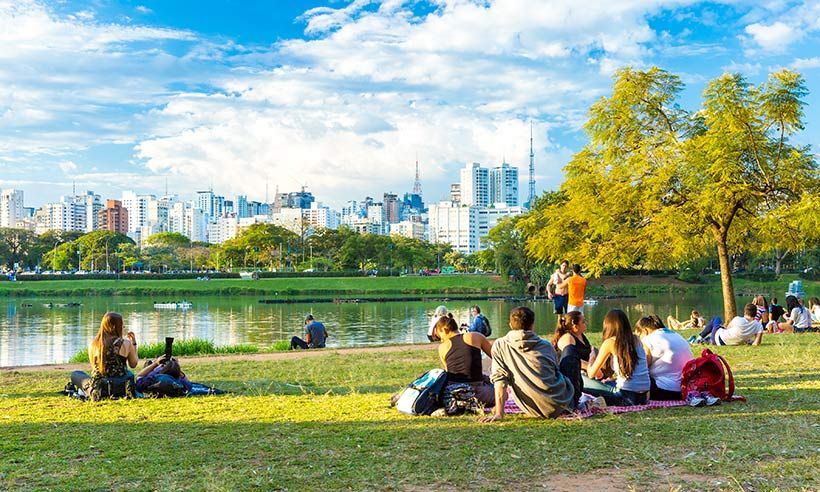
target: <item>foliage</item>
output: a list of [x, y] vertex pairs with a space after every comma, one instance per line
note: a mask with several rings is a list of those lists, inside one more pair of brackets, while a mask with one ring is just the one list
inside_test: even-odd
[[254, 224], [244, 229], [234, 238], [222, 244], [220, 249], [224, 255], [222, 262], [231, 266], [254, 267], [275, 268], [279, 269], [291, 267], [296, 255], [296, 247], [299, 242], [299, 236], [280, 226], [269, 224]]
[[[186, 340], [175, 340], [173, 347], [173, 353], [175, 357], [208, 355], [217, 354], [256, 353], [260, 351], [258, 346], [247, 344], [241, 344], [222, 346], [215, 346], [213, 342], [209, 340], [199, 339], [188, 339]], [[142, 359], [159, 357], [165, 353], [165, 342], [157, 342], [155, 343], [139, 343], [137, 347], [139, 357]], [[89, 362], [88, 351], [86, 347], [70, 358], [70, 363], [82, 363]]]
[[[527, 229], [533, 233], [527, 242], [527, 251], [538, 260], [555, 261], [563, 255], [597, 275], [609, 268], [639, 268], [649, 270], [679, 267], [690, 260], [717, 252], [723, 283], [725, 316], [736, 313], [730, 255], [744, 251], [770, 215], [788, 204], [802, 203], [809, 191], [818, 189], [818, 167], [808, 148], [792, 145], [788, 138], [802, 127], [805, 86], [802, 77], [787, 69], [770, 75], [768, 81], [759, 87], [750, 86], [740, 75], [724, 75], [707, 84], [702, 110], [690, 114], [675, 103], [682, 86], [678, 77], [655, 67], [643, 72], [629, 68], [616, 72], [613, 94], [593, 104], [586, 127], [590, 141], [565, 168], [566, 182], [561, 186], [562, 199], [540, 205], [528, 220]], [[806, 209], [814, 222], [820, 208]]]
[[118, 270], [117, 265], [122, 262], [121, 248], [125, 245], [134, 245], [133, 241], [125, 235], [110, 231], [100, 230], [79, 236], [73, 240], [60, 244], [55, 248], [43, 254], [43, 263], [50, 266], [54, 270], [64, 271], [69, 270]]

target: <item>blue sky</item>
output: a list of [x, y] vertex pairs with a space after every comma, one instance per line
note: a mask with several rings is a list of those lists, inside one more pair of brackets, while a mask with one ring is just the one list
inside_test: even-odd
[[761, 83], [770, 71], [788, 67], [802, 72], [809, 89], [806, 129], [796, 140], [820, 149], [820, 1], [752, 1], [622, 0], [618, 1], [530, 0], [144, 1], [70, 1], [0, 0], [0, 187], [24, 189], [29, 207], [56, 200], [75, 186], [117, 198], [124, 189], [161, 194], [166, 186], [183, 197], [211, 185], [219, 193], [262, 199], [266, 190], [291, 191], [305, 185], [322, 201], [339, 206], [346, 200], [410, 191], [415, 160], [418, 156], [426, 201], [444, 198], [460, 167], [475, 160], [491, 167], [505, 160], [519, 166], [525, 181], [531, 120], [535, 128], [537, 190], [554, 189], [562, 182], [561, 168], [585, 142], [582, 127], [588, 106], [610, 90], [612, 72], [623, 66], [659, 66], [678, 74], [686, 84], [682, 106], [696, 110], [705, 83], [727, 71], [743, 73], [752, 83]]

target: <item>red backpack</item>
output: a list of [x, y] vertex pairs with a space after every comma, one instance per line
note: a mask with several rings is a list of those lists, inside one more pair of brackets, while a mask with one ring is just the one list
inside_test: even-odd
[[[734, 381], [732, 372], [726, 360], [721, 356], [714, 353], [707, 348], [703, 350], [701, 357], [688, 361], [682, 370], [681, 387], [681, 393], [685, 399], [690, 392], [706, 392], [725, 401], [731, 400], [734, 393]], [[728, 392], [725, 386], [728, 373]]]

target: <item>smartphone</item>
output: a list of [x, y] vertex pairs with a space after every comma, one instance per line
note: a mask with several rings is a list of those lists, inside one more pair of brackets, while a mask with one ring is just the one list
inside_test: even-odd
[[165, 340], [165, 355], [166, 361], [170, 360], [172, 356], [172, 350], [174, 339], [173, 337], [166, 337]]

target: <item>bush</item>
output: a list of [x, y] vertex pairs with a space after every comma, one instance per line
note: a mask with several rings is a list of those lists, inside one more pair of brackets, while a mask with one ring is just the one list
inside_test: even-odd
[[112, 280], [116, 279], [125, 280], [166, 280], [195, 279], [203, 277], [207, 277], [211, 279], [236, 279], [240, 278], [239, 273], [216, 272], [218, 273], [195, 273], [178, 273], [172, 274], [150, 273], [139, 274], [137, 273], [124, 273], [120, 274], [112, 273], [99, 273], [79, 275], [71, 274], [58, 274], [54, 275], [32, 274], [19, 275], [17, 280], [26, 281], [67, 280]]
[[[173, 349], [174, 356], [186, 356], [220, 354], [243, 353], [255, 353], [259, 352], [259, 348], [253, 345], [243, 344], [216, 347], [211, 340], [200, 339], [176, 340]], [[138, 356], [142, 359], [149, 359], [158, 357], [165, 353], [165, 341], [156, 343], [138, 344]], [[88, 352], [87, 347], [74, 355], [69, 362], [74, 363], [80, 363], [89, 362]]]
[[758, 271], [760, 272], [755, 272], [737, 273], [733, 275], [735, 278], [748, 280], [756, 282], [769, 282], [777, 280], [777, 276], [774, 272]]
[[702, 279], [695, 271], [689, 270], [683, 270], [677, 275], [677, 279], [684, 282], [691, 283], [701, 283]]

